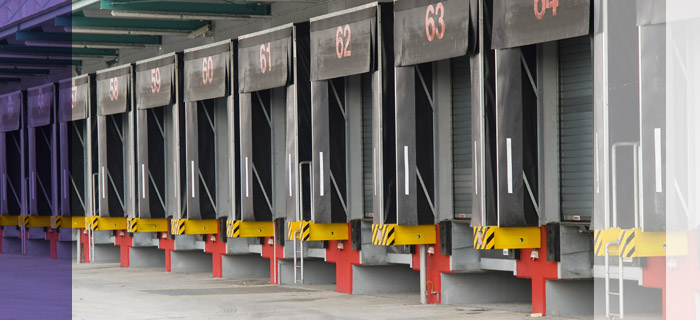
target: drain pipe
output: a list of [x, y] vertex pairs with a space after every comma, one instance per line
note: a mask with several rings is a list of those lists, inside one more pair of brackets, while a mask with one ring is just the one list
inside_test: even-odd
[[272, 256], [273, 262], [273, 276], [276, 282], [276, 286], [280, 284], [278, 265], [277, 256], [277, 242], [276, 235], [277, 235], [276, 228], [276, 224], [273, 218], [273, 258]]
[[419, 245], [420, 251], [419, 249], [420, 259], [420, 298], [421, 304], [427, 304], [426, 279], [427, 281], [426, 258], [426, 245]]
[[81, 262], [81, 229], [71, 229], [73, 233], [73, 235], [77, 234], [77, 239], [76, 243], [77, 243], [76, 247], [77, 250], [76, 263], [80, 264]]

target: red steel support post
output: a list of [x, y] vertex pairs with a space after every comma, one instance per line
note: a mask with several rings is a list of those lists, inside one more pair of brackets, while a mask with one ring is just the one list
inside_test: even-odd
[[[450, 256], [440, 254], [440, 245], [441, 243], [439, 225], [436, 225], [436, 243], [432, 245], [427, 245], [426, 272], [427, 273], [425, 287], [426, 285], [427, 302], [430, 304], [441, 304], [441, 273], [452, 273], [450, 265]], [[420, 271], [420, 253], [419, 246], [416, 246], [415, 252], [412, 257], [412, 264], [414, 270]]]
[[[353, 272], [352, 265], [360, 265], [360, 252], [356, 250], [352, 250], [351, 239], [346, 240], [332, 240], [328, 242], [328, 248], [326, 251], [326, 261], [329, 262], [335, 263], [336, 267], [336, 291], [340, 293], [353, 294], [353, 288], [352, 284], [353, 280]], [[350, 228], [350, 224], [348, 224], [348, 234], [352, 235]]]
[[115, 238], [115, 245], [119, 246], [120, 250], [120, 267], [128, 268], [130, 264], [129, 257], [129, 251], [133, 244], [133, 238], [129, 236], [127, 232], [123, 230], [119, 230]]
[[57, 229], [53, 229], [49, 228], [46, 233], [46, 238], [49, 242], [50, 256], [51, 259], [57, 259], [58, 255], [57, 254], [57, 245], [59, 238], [59, 234]]
[[[537, 249], [521, 249], [520, 258], [517, 262], [517, 271], [516, 273], [518, 278], [529, 278], [532, 282], [532, 314], [540, 313], [546, 316], [546, 294], [545, 289], [547, 280], [558, 280], [558, 266], [557, 262], [547, 261], [546, 258], [547, 247], [546, 238], [546, 227], [540, 227], [541, 233], [541, 248]], [[538, 250], [537, 258], [531, 258], [533, 250]]]
[[[222, 257], [226, 252], [226, 244], [222, 239], [225, 235], [218, 233], [219, 234], [206, 235], [205, 248], [205, 253], [211, 253], [212, 257], [212, 277], [217, 278], [222, 278]], [[221, 230], [221, 220], [217, 220], [217, 230]]]

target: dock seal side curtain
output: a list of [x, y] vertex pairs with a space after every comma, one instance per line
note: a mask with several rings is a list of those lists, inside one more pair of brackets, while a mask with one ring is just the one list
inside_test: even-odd
[[[640, 151], [641, 169], [640, 201], [641, 227], [643, 231], [666, 231], [667, 219], [674, 219], [683, 214], [666, 217], [666, 141], [667, 137], [666, 122], [666, 46], [665, 1], [659, 0], [652, 1], [646, 0], [637, 0], [637, 24], [639, 32], [640, 72], [639, 78], [640, 96]], [[686, 224], [686, 221], [673, 221], [669, 226]]]

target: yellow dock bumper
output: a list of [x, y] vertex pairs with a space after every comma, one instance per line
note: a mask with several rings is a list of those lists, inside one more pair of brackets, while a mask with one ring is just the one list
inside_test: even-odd
[[72, 217], [60, 216], [51, 216], [51, 228], [56, 229], [79, 229], [85, 227], [85, 217], [81, 216]]
[[327, 223], [329, 224], [314, 223], [313, 221], [309, 221], [305, 223], [309, 228], [308, 237], [305, 241], [321, 241], [336, 240], [340, 241], [349, 239], [349, 229], [347, 223]]
[[486, 226], [473, 227], [473, 245], [475, 249], [480, 250], [503, 249], [516, 249], [541, 248], [541, 232], [540, 227], [508, 227]]
[[297, 221], [295, 222], [288, 222], [288, 240], [293, 241], [295, 232], [301, 230], [300, 234], [298, 234], [299, 240], [306, 241], [323, 241], [336, 240], [340, 241], [349, 239], [348, 223], [331, 223], [327, 224], [315, 223], [312, 221]]
[[227, 220], [226, 225], [227, 237], [231, 238], [246, 237], [270, 237], [274, 236], [274, 226], [272, 221], [251, 221], [231, 220]]
[[90, 216], [85, 218], [86, 229], [93, 231], [121, 230], [127, 230], [127, 222], [125, 217], [106, 217]]
[[411, 245], [434, 244], [436, 243], [436, 225], [426, 225], [410, 226], [390, 224], [374, 225], [373, 223], [372, 228], [372, 243], [375, 245], [389, 246], [390, 245]]
[[163, 218], [150, 219], [134, 218], [127, 218], [127, 232], [133, 233], [142, 232], [168, 232], [168, 223], [167, 219]]
[[21, 228], [22, 224], [25, 228], [41, 228], [46, 227], [50, 228], [52, 225], [52, 216], [40, 216], [22, 215], [19, 220], [21, 224], [19, 225]]
[[[610, 228], [612, 229], [598, 230], [594, 230], [594, 252], [596, 256], [605, 256], [605, 247], [608, 242], [618, 242], [620, 246], [614, 245], [610, 246], [610, 256], [619, 256], [621, 251], [622, 257], [630, 258], [635, 257], [645, 257], [687, 255], [687, 234], [684, 232], [644, 232], [640, 228], [630, 229]], [[673, 243], [670, 247], [666, 244]]]
[[218, 234], [218, 224], [216, 219], [199, 220], [181, 219], [171, 219], [171, 233], [174, 235], [182, 235], [187, 234], [191, 235], [200, 234]]
[[4, 215], [0, 216], [0, 226], [19, 226], [20, 216], [16, 215]]
[[287, 223], [288, 227], [288, 237], [287, 239], [291, 241], [308, 239], [310, 235], [310, 231], [308, 225], [306, 221], [295, 221]]

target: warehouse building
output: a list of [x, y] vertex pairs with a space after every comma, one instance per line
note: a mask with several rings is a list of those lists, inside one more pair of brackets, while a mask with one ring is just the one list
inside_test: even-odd
[[695, 27], [690, 17], [676, 17], [671, 2], [646, 0], [509, 1], [505, 0], [290, 1], [268, 2], [193, 1], [53, 0], [46, 3], [16, 2], [0, 7], [0, 107], [0, 237], [2, 252], [72, 260], [82, 263], [119, 262], [123, 268], [156, 267], [172, 273], [209, 272], [214, 278], [267, 278], [274, 285], [333, 284], [339, 293], [357, 294], [415, 291], [426, 304], [527, 303], [533, 314], [617, 318], [645, 314], [669, 318], [698, 313], [697, 280], [698, 263], [696, 173], [695, 105], [698, 99], [693, 88], [698, 43], [682, 33]]

